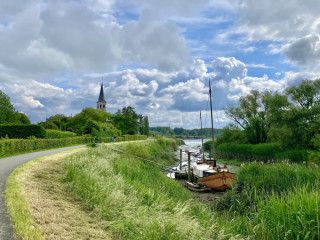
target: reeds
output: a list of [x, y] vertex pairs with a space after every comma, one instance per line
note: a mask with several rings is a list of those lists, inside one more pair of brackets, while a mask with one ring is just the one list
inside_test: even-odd
[[216, 203], [216, 208], [220, 210], [224, 209], [225, 215], [228, 220], [223, 223], [226, 226], [235, 233], [255, 239], [319, 239], [319, 202], [318, 193], [319, 171], [316, 167], [310, 167], [302, 165], [284, 163], [280, 164], [262, 164], [257, 163], [244, 166], [239, 173], [238, 187], [232, 190]]

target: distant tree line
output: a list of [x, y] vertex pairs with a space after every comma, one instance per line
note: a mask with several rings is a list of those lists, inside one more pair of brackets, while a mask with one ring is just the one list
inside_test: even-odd
[[217, 140], [217, 145], [224, 143], [254, 144], [265, 143], [278, 143], [282, 148], [299, 149], [320, 149], [320, 79], [317, 80], [304, 80], [300, 85], [289, 87], [282, 93], [266, 91], [262, 92], [257, 91], [253, 91], [247, 96], [241, 97], [237, 106], [230, 106], [225, 110], [227, 115], [235, 122], [231, 124], [222, 129], [222, 134]]
[[[150, 130], [154, 135], [171, 137], [186, 138], [201, 138], [202, 134], [204, 138], [211, 138], [212, 134], [211, 128], [203, 128], [201, 132], [201, 129], [194, 129], [190, 130], [182, 128], [176, 128], [172, 129], [169, 127], [150, 127]], [[220, 135], [221, 133], [221, 129], [214, 129], [214, 133], [215, 137]]]

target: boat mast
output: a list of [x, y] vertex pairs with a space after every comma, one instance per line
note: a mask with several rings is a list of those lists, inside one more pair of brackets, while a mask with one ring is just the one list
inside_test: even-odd
[[211, 88], [211, 84], [209, 79], [209, 87], [210, 103], [211, 118], [211, 122], [212, 138], [212, 152], [213, 160], [214, 164], [213, 162], [214, 167], [216, 167], [215, 149], [214, 138], [213, 120], [212, 104], [212, 99]]
[[203, 157], [202, 155], [202, 161], [204, 162], [205, 161], [204, 154], [203, 139], [203, 134], [202, 125], [202, 121], [201, 110], [200, 113], [200, 117], [201, 127], [201, 131], [202, 145], [202, 153]]

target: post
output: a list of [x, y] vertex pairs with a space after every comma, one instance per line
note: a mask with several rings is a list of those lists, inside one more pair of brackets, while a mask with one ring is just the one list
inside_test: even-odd
[[191, 169], [190, 164], [191, 166], [190, 162], [191, 160], [190, 155], [191, 157], [191, 152], [188, 152], [188, 180], [190, 183], [191, 179]]
[[182, 149], [180, 149], [180, 172], [182, 172]]
[[211, 118], [211, 122], [212, 138], [212, 147], [211, 151], [212, 149], [213, 161], [213, 166], [216, 167], [216, 161], [215, 150], [214, 135], [213, 120], [212, 103], [212, 97], [211, 84], [209, 79], [209, 87], [210, 103]]
[[201, 129], [201, 133], [202, 145], [202, 149], [201, 147], [202, 151], [202, 161], [204, 164], [205, 160], [204, 153], [203, 138], [202, 122], [201, 110], [200, 112], [200, 117]]

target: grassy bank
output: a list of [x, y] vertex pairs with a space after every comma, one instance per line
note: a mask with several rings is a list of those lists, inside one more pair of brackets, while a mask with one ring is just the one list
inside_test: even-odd
[[[165, 139], [159, 139], [144, 142], [103, 144], [83, 152], [58, 158], [43, 160], [29, 165], [14, 177], [24, 175], [18, 184], [9, 185], [11, 189], [17, 189], [13, 196], [20, 193], [25, 208], [18, 210], [16, 216], [20, 216], [18, 212], [23, 210], [27, 214], [26, 218], [18, 218], [23, 227], [20, 231], [24, 239], [29, 239], [22, 234], [32, 225], [40, 238], [49, 239], [65, 238], [72, 239], [266, 239], [319, 239], [319, 198], [318, 194], [319, 170], [316, 165], [310, 166], [284, 163], [270, 164], [249, 163], [240, 169], [237, 187], [224, 194], [223, 198], [213, 203], [201, 203], [194, 199], [193, 195], [179, 184], [165, 176], [160, 167], [164, 165], [170, 165], [176, 160], [173, 151], [176, 147], [176, 142]], [[14, 196], [11, 201], [10, 212], [14, 208], [19, 209], [14, 204], [20, 204]]]
[[[116, 155], [112, 158], [105, 158], [113, 152], [107, 148], [100, 147], [82, 156], [70, 160], [66, 166], [67, 174], [67, 180], [70, 185], [70, 191], [80, 200], [86, 202], [91, 210], [96, 213], [98, 218], [109, 221], [114, 237], [124, 239], [209, 239], [214, 230], [213, 216], [205, 206], [192, 199], [192, 194], [176, 182], [168, 178], [154, 165], [126, 155]], [[155, 142], [128, 144], [122, 145], [122, 150], [131, 154], [135, 154], [162, 164], [171, 163], [167, 155], [169, 150], [163, 146], [172, 147], [173, 143], [167, 140], [160, 140]]]
[[318, 194], [319, 174], [319, 169], [314, 165], [313, 167], [301, 165], [284, 163], [272, 164], [260, 164], [254, 163], [242, 167], [239, 174], [237, 188], [230, 191], [221, 199], [215, 203], [215, 208], [220, 211], [222, 224], [235, 234], [240, 234], [243, 236], [255, 239], [319, 239], [319, 206], [320, 202]]

